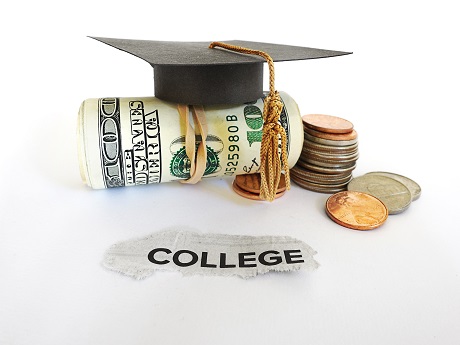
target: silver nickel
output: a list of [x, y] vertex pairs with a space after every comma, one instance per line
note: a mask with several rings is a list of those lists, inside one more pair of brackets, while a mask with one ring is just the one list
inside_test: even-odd
[[356, 191], [370, 194], [376, 197], [382, 201], [388, 209], [389, 214], [397, 214], [402, 212], [410, 206], [412, 199], [409, 189], [402, 183], [392, 178], [386, 176], [371, 174], [366, 174], [352, 179], [346, 188], [350, 191]]
[[369, 174], [385, 176], [392, 178], [402, 183], [408, 188], [410, 192], [412, 197], [412, 201], [416, 200], [420, 197], [421, 193], [421, 189], [420, 185], [411, 179], [405, 176], [394, 173], [388, 172], [378, 171], [374, 171], [376, 172], [370, 172], [365, 175]]

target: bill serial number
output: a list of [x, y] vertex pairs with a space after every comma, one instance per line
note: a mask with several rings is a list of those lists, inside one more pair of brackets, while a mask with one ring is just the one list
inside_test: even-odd
[[238, 144], [240, 138], [238, 134], [239, 129], [237, 125], [238, 119], [236, 115], [227, 115], [226, 118], [227, 123], [228, 139], [229, 144], [228, 149], [230, 151], [227, 156], [227, 161], [224, 175], [231, 176], [236, 172], [240, 156], [238, 152], [240, 151]]

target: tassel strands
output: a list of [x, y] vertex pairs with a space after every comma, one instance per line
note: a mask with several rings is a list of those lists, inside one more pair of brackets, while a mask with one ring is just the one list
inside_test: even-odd
[[[275, 85], [274, 63], [270, 55], [262, 51], [249, 49], [244, 47], [236, 46], [220, 42], [212, 42], [208, 48], [219, 47], [225, 49], [241, 53], [261, 56], [267, 61], [269, 69], [269, 95], [265, 98], [264, 102], [263, 121], [264, 119], [263, 132], [260, 153], [260, 173], [261, 177], [260, 198], [264, 200], [270, 201], [274, 200], [281, 176], [282, 170], [284, 170], [286, 184], [286, 188], [290, 190], [290, 179], [286, 145], [287, 145], [287, 139], [285, 131], [278, 121], [283, 108], [283, 104], [279, 95], [278, 91], [275, 90]], [[278, 143], [281, 138], [281, 158], [278, 151]]]

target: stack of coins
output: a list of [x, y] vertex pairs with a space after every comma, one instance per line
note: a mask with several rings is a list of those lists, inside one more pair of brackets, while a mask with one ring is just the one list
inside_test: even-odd
[[352, 172], [355, 168], [358, 157], [358, 148], [357, 133], [353, 128], [353, 124], [349, 121], [338, 117], [327, 115], [313, 114], [303, 116], [304, 134], [304, 140], [302, 152], [296, 165], [290, 170], [291, 174], [291, 178], [295, 183], [304, 188], [312, 191], [324, 193], [334, 193], [345, 190], [352, 177]]
[[[232, 187], [235, 192], [239, 195], [246, 198], [253, 200], [262, 200], [259, 196], [260, 192], [261, 178], [259, 173], [252, 173], [254, 174], [240, 175], [236, 176], [233, 182]], [[286, 190], [286, 186], [284, 174], [282, 174], [280, 180], [276, 194], [275, 199], [276, 199], [284, 195]]]

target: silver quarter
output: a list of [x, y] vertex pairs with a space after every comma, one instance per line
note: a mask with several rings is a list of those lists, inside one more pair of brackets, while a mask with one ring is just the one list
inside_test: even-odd
[[357, 143], [349, 145], [343, 146], [338, 146], [328, 145], [316, 143], [305, 138], [304, 142], [303, 147], [311, 150], [317, 152], [335, 153], [339, 153], [348, 154], [356, 152], [358, 149], [358, 145]]
[[301, 157], [306, 158], [327, 162], [331, 162], [344, 163], [341, 165], [345, 165], [354, 162], [358, 159], [359, 155], [360, 154], [356, 151], [355, 153], [349, 154], [344, 154], [320, 153], [311, 151], [304, 148], [303, 148], [301, 153]]
[[316, 159], [312, 159], [309, 155], [308, 157], [302, 156], [301, 155], [301, 159], [306, 162], [315, 165], [328, 168], [335, 168], [337, 169], [348, 168], [356, 165], [356, 160], [351, 160], [346, 162], [342, 161], [324, 160]]
[[298, 159], [297, 165], [315, 172], [326, 174], [344, 174], [348, 172], [352, 172], [355, 168], [356, 167], [356, 163], [350, 166], [342, 167], [325, 167], [307, 162], [302, 159]]
[[294, 167], [290, 169], [291, 176], [292, 175], [299, 178], [305, 181], [315, 183], [326, 185], [337, 185], [346, 184], [352, 179], [352, 174], [350, 173], [346, 175], [335, 175], [317, 174], [310, 171]]
[[341, 191], [346, 190], [346, 186], [340, 186], [336, 187], [332, 186], [329, 185], [325, 187], [321, 185], [305, 181], [293, 175], [292, 177], [291, 175], [291, 180], [301, 187], [308, 190], [321, 193], [325, 193], [332, 194]]

